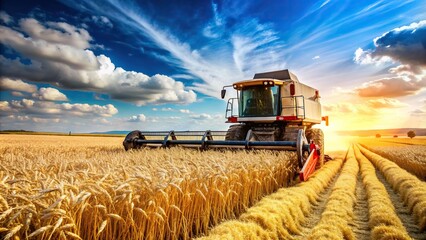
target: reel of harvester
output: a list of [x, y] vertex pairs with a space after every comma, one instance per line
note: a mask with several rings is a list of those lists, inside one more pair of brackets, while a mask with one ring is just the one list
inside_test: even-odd
[[[215, 140], [214, 137], [221, 137], [225, 136], [226, 132], [218, 131], [212, 131], [208, 130], [204, 132], [194, 131], [180, 131], [158, 132], [145, 132], [137, 130], [131, 132], [124, 138], [123, 145], [126, 151], [133, 149], [138, 149], [146, 147], [158, 147], [167, 148], [177, 146], [197, 148], [201, 150], [206, 150], [210, 148], [243, 149], [249, 150], [254, 149], [280, 150], [289, 151], [296, 151], [299, 169], [301, 169], [299, 176], [301, 181], [305, 181], [315, 169], [318, 160], [320, 155], [319, 148], [314, 142], [308, 143], [303, 129], [299, 129], [296, 141], [252, 141], [252, 131], [248, 130], [245, 140]], [[200, 139], [187, 139], [189, 137], [197, 137]], [[186, 139], [178, 139], [181, 137], [186, 138]]]

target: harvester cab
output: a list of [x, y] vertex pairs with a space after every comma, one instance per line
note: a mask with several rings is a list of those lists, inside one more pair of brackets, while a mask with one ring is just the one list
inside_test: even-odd
[[[132, 131], [126, 137], [123, 143], [126, 150], [148, 146], [159, 146], [166, 147], [177, 145], [196, 147], [203, 149], [211, 147], [220, 147], [250, 149], [290, 150], [297, 152], [298, 165], [300, 172], [299, 176], [302, 181], [306, 180], [316, 168], [322, 167], [324, 160], [324, 138], [322, 130], [311, 126], [325, 121], [328, 126], [328, 117], [322, 117], [319, 91], [300, 82], [294, 74], [287, 70], [258, 73], [251, 80], [240, 81], [228, 86], [224, 86], [221, 92], [221, 97], [225, 98], [227, 88], [233, 88], [236, 92], [236, 96], [228, 99], [225, 116], [227, 123], [233, 123], [224, 135], [224, 140], [214, 140], [213, 136], [218, 133], [213, 131], [197, 132], [150, 132]], [[196, 140], [178, 140], [178, 134], [200, 137]], [[164, 139], [147, 139], [147, 136], [161, 136], [163, 133]]]

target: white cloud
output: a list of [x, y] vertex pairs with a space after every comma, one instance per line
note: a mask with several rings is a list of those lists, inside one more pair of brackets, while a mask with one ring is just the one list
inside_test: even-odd
[[135, 115], [130, 117], [128, 120], [130, 122], [145, 122], [147, 119], [145, 115], [143, 114], [138, 114], [140, 115]]
[[190, 118], [198, 120], [203, 120], [212, 119], [213, 117], [209, 114], [201, 113], [203, 114], [198, 114], [190, 115]]
[[385, 62], [394, 61], [399, 62], [402, 64], [392, 68], [388, 71], [398, 76], [388, 78], [384, 78], [364, 83], [361, 87], [355, 89], [359, 96], [364, 97], [398, 97], [412, 95], [416, 94], [426, 87], [426, 52], [426, 20], [415, 22], [409, 25], [394, 29], [385, 33], [381, 36], [374, 39], [374, 43], [375, 49], [363, 51], [360, 47], [355, 52], [354, 61], [359, 64], [379, 64]]
[[0, 26], [0, 43], [12, 48], [29, 58], [40, 61], [50, 61], [54, 63], [62, 63], [71, 66], [72, 68], [86, 70], [95, 70], [99, 69], [100, 65], [96, 57], [92, 51], [76, 48], [72, 46], [48, 42], [44, 40], [39, 40], [25, 37], [24, 35], [8, 27]]
[[188, 114], [192, 112], [188, 109], [180, 109], [179, 112]]
[[112, 104], [108, 104], [103, 106], [98, 105], [82, 104], [78, 103], [74, 104], [66, 103], [64, 103], [60, 105], [61, 110], [67, 111], [74, 115], [80, 116], [93, 114], [94, 115], [105, 117], [109, 117], [114, 115], [118, 113], [118, 111]]
[[356, 63], [363, 64], [370, 64], [374, 63], [379, 64], [379, 63], [392, 60], [400, 62], [401, 64], [410, 65], [413, 67], [426, 67], [426, 46], [425, 48], [426, 40], [426, 20], [412, 23], [410, 25], [397, 28], [385, 33], [381, 36], [374, 39], [374, 43], [375, 49], [365, 51], [360, 48], [356, 49], [354, 60]]
[[108, 104], [103, 106], [94, 104], [95, 105], [77, 103], [73, 104], [67, 103], [63, 103], [59, 104], [52, 102], [40, 101], [36, 101], [28, 99], [21, 99], [23, 100], [1, 101], [0, 104], [1, 115], [27, 116], [32, 117], [47, 119], [78, 117], [90, 118], [97, 117], [110, 117], [118, 113], [118, 111], [112, 104]]
[[353, 60], [358, 64], [364, 65], [371, 64], [380, 65], [393, 62], [391, 58], [387, 56], [373, 56], [372, 52], [370, 51], [365, 51], [361, 48], [359, 48], [355, 51]]
[[321, 56], [317, 55], [313, 57], [312, 60], [317, 60], [321, 58], [319, 57]]
[[12, 22], [13, 22], [13, 18], [8, 14], [4, 11], [0, 11], [0, 20], [6, 24], [8, 24]]
[[381, 36], [374, 39], [374, 43], [376, 48], [374, 51], [374, 56], [387, 56], [391, 58], [404, 64], [408, 64], [414, 66], [421, 66], [426, 67], [426, 20], [418, 22], [414, 22], [407, 26], [403, 26], [399, 28], [396, 28], [390, 31], [385, 33]]
[[113, 27], [113, 25], [109, 19], [107, 17], [103, 16], [92, 16], [92, 20], [97, 24], [101, 26], [101, 27], [104, 26], [111, 28]]
[[8, 101], [0, 101], [0, 108], [1, 112], [11, 111], [9, 110], [11, 110], [10, 105]]
[[43, 40], [50, 43], [68, 45], [80, 49], [86, 49], [90, 47], [90, 41], [92, 41], [92, 37], [90, 35], [87, 30], [81, 28], [77, 28], [67, 23], [63, 22], [48, 22], [49, 29], [36, 20], [31, 18], [26, 19], [22, 19], [19, 21], [21, 29], [26, 33], [34, 40]]
[[152, 108], [153, 111], [158, 111], [158, 108]]
[[[56, 28], [46, 28], [34, 19], [25, 19], [21, 21], [21, 26], [35, 38], [28, 37], [8, 27], [0, 26], [0, 42], [16, 50], [26, 58], [31, 59], [31, 64], [23, 64], [20, 59], [9, 59], [0, 55], [0, 68], [2, 75], [12, 78], [18, 78], [36, 82], [49, 83], [60, 88], [90, 91], [108, 95], [113, 99], [134, 103], [138, 105], [171, 103], [178, 104], [186, 104], [196, 101], [196, 95], [194, 91], [186, 89], [183, 83], [164, 75], [157, 74], [150, 77], [140, 72], [128, 71], [114, 65], [106, 55], [95, 56], [91, 50], [79, 49], [88, 45], [91, 39], [86, 30], [77, 28], [65, 23], [57, 23], [49, 22], [48, 26]], [[66, 32], [59, 31], [55, 29], [61, 29]], [[30, 27], [35, 26], [35, 30]]]
[[48, 87], [49, 88], [40, 88], [37, 93], [33, 93], [32, 96], [34, 98], [45, 101], [68, 101], [68, 99], [65, 94], [62, 93], [56, 89]]
[[0, 78], [0, 89], [3, 90], [8, 90], [24, 92], [33, 93], [37, 91], [37, 86], [35, 85], [26, 83], [21, 80], [13, 80], [9, 78], [1, 77]]
[[11, 90], [13, 95], [19, 97], [25, 96], [20, 92], [25, 92], [32, 93], [32, 97], [39, 100], [46, 101], [68, 101], [66, 95], [62, 93], [58, 90], [54, 88], [49, 87], [45, 88], [44, 87], [37, 90], [37, 85], [29, 84], [20, 80], [13, 80], [8, 78], [4, 78], [0, 78], [0, 86], [1, 90]]

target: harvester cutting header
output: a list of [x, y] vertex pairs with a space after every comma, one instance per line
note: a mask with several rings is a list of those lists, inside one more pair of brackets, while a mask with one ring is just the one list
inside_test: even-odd
[[[236, 123], [229, 127], [224, 140], [214, 140], [213, 136], [218, 132], [209, 131], [201, 132], [150, 132], [132, 131], [126, 137], [123, 143], [125, 150], [150, 146], [156, 146], [169, 147], [175, 145], [198, 147], [203, 150], [212, 147], [220, 147], [250, 149], [292, 150], [297, 152], [301, 180], [306, 180], [317, 166], [322, 167], [324, 160], [324, 139], [322, 130], [311, 127], [316, 124], [320, 124], [324, 120], [328, 126], [328, 117], [322, 117], [319, 91], [300, 82], [296, 76], [287, 70], [278, 71], [255, 74], [253, 79], [240, 81], [228, 86], [224, 86], [221, 92], [221, 97], [225, 98], [227, 88], [234, 88], [237, 96], [228, 99], [225, 116], [227, 123]], [[200, 136], [201, 140], [182, 140], [177, 138], [180, 134], [188, 136]], [[161, 140], [147, 139], [147, 136], [158, 136], [162, 134], [166, 135]]]

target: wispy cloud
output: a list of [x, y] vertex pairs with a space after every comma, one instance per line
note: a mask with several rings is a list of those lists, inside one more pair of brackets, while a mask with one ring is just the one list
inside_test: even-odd
[[[394, 19], [382, 18], [384, 12], [389, 13], [414, 3], [410, 1], [378, 1], [367, 4], [354, 6], [347, 2], [341, 4], [328, 0], [320, 1], [313, 5], [286, 31], [278, 31], [278, 26], [268, 22], [263, 22], [258, 18], [249, 18], [247, 3], [233, 2], [222, 3], [223, 6], [230, 6], [225, 8], [214, 2], [211, 3], [212, 17], [205, 22], [199, 30], [200, 36], [206, 36], [214, 39], [192, 45], [170, 27], [157, 25], [154, 18], [134, 3], [111, 0], [106, 3], [101, 3], [85, 0], [75, 3], [64, 2], [70, 6], [88, 11], [95, 15], [101, 13], [119, 24], [122, 29], [131, 29], [132, 35], [141, 46], [146, 45], [147, 38], [155, 48], [166, 50], [167, 54], [160, 51], [144, 52], [154, 56], [182, 70], [177, 76], [181, 76], [183, 81], [190, 79], [192, 89], [210, 96], [218, 97], [220, 87], [234, 81], [252, 77], [255, 72], [291, 68], [307, 79], [320, 79], [324, 81], [341, 78], [341, 72], [332, 71], [337, 66], [348, 65], [351, 58], [350, 54], [358, 47], [359, 42], [368, 43], [372, 36], [382, 29], [388, 29], [389, 24], [402, 20], [398, 16]], [[321, 55], [321, 64], [317, 61], [306, 61], [317, 55]], [[233, 15], [240, 20], [232, 25], [228, 24]], [[355, 70], [348, 67], [347, 71], [353, 71], [354, 77], [362, 75]], [[420, 12], [412, 8], [409, 13]], [[213, 40], [220, 35], [220, 41]], [[232, 7], [240, 4], [242, 8]], [[355, 36], [358, 41], [352, 41]]]
[[[236, 26], [224, 29], [226, 20], [230, 13], [226, 10], [220, 12], [216, 3], [212, 4], [213, 17], [204, 29], [204, 33], [208, 32], [210, 37], [215, 37], [221, 31], [226, 31], [221, 40], [220, 44], [210, 42], [198, 49], [193, 47], [187, 42], [180, 40], [176, 34], [166, 27], [157, 25], [135, 3], [110, 0], [107, 4], [100, 4], [90, 1], [83, 0], [81, 4], [74, 4], [70, 6], [87, 10], [94, 14], [101, 13], [121, 24], [123, 28], [131, 28], [133, 33], [139, 34], [139, 40], [143, 45], [146, 37], [158, 48], [166, 50], [170, 56], [160, 55], [156, 53], [150, 53], [171, 64], [184, 70], [181, 74], [190, 75], [201, 80], [192, 84], [192, 89], [210, 96], [219, 97], [219, 88], [234, 81], [246, 78], [251, 78], [256, 71], [274, 70], [285, 66], [283, 46], [272, 26], [268, 24], [262, 24], [256, 19], [239, 21]], [[204, 49], [209, 49], [214, 46], [215, 52], [205, 52]], [[106, 11], [109, 7], [116, 11]]]

